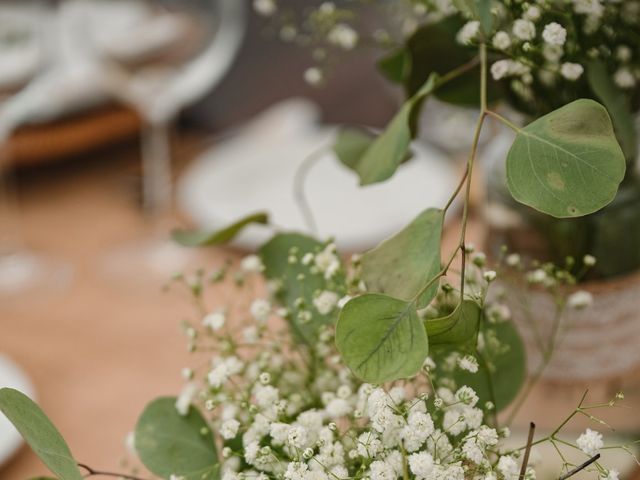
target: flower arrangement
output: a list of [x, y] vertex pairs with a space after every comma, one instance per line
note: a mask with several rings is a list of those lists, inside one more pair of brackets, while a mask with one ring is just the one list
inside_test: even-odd
[[[490, 193], [497, 203], [513, 210], [538, 232], [543, 249], [533, 253], [534, 258], [545, 254], [556, 263], [568, 256], [579, 258], [592, 253], [602, 260], [591, 272], [590, 278], [607, 278], [640, 269], [640, 258], [634, 246], [640, 239], [640, 233], [634, 226], [640, 219], [640, 185], [636, 173], [638, 137], [635, 118], [640, 107], [640, 40], [637, 35], [640, 24], [640, 4], [634, 0], [615, 1], [587, 0], [485, 1], [421, 0], [322, 2], [305, 10], [290, 6], [286, 1], [264, 0], [255, 4], [270, 4], [273, 8], [263, 14], [280, 37], [311, 49], [314, 64], [304, 75], [311, 84], [324, 84], [341, 51], [374, 46], [385, 53], [379, 64], [380, 70], [389, 80], [403, 86], [409, 99], [415, 95], [431, 75], [447, 75], [464, 64], [469, 67], [436, 87], [431, 95], [449, 104], [466, 107], [480, 107], [480, 85], [478, 71], [478, 45], [486, 46], [488, 71], [486, 101], [497, 109], [505, 104], [518, 113], [512, 123], [535, 120], [579, 99], [592, 99], [602, 104], [608, 111], [627, 166], [622, 186], [613, 203], [600, 214], [582, 216], [573, 220], [558, 220], [518, 206], [504, 189], [504, 171], [493, 172]], [[411, 138], [418, 134], [419, 113], [424, 97], [420, 96], [412, 115]], [[367, 16], [367, 22], [362, 21], [362, 11], [383, 10]], [[618, 230], [626, 235], [606, 234]], [[513, 248], [524, 249], [516, 243]]]
[[[205, 355], [205, 362], [184, 371], [187, 383], [181, 395], [153, 400], [140, 416], [133, 437], [134, 452], [151, 474], [169, 480], [243, 479], [302, 480], [532, 480], [536, 476], [529, 457], [533, 445], [550, 442], [563, 460], [562, 480], [586, 469], [602, 479], [617, 480], [618, 471], [599, 462], [604, 443], [601, 433], [589, 429], [572, 442], [563, 436], [565, 426], [577, 415], [605, 424], [593, 411], [618, 405], [622, 393], [602, 404], [588, 404], [585, 394], [563, 422], [550, 434], [536, 439], [533, 424], [526, 444], [515, 448], [507, 444], [509, 423], [540, 374], [526, 378], [524, 348], [494, 280], [518, 274], [526, 284], [545, 289], [557, 299], [557, 327], [549, 338], [540, 338], [544, 360], [552, 355], [565, 308], [587, 308], [590, 295], [568, 291], [596, 261], [590, 256], [568, 260], [563, 268], [548, 263], [525, 265], [517, 254], [506, 252], [496, 270], [487, 269], [487, 259], [466, 241], [471, 183], [480, 134], [487, 119], [499, 122], [514, 131], [515, 139], [506, 159], [508, 186], [514, 200], [557, 218], [575, 218], [598, 211], [612, 201], [625, 174], [626, 160], [607, 108], [589, 97], [560, 99], [544, 108], [557, 108], [521, 127], [490, 107], [494, 79], [508, 80], [512, 95], [524, 100], [546, 85], [538, 76], [550, 68], [566, 91], [581, 97], [581, 91], [570, 86], [582, 78], [571, 45], [583, 45], [559, 19], [563, 14], [580, 16], [581, 30], [605, 20], [609, 8], [596, 15], [598, 0], [572, 2], [572, 12], [557, 12], [558, 2], [522, 2], [465, 1], [419, 3], [410, 11], [427, 16], [433, 7], [437, 19], [425, 26], [443, 28], [450, 18], [461, 24], [453, 32], [465, 55], [446, 57], [458, 63], [445, 71], [432, 70], [415, 85], [419, 63], [407, 61], [407, 51], [383, 63], [386, 71], [408, 82], [409, 98], [381, 134], [348, 128], [341, 132], [334, 147], [337, 157], [367, 185], [389, 179], [410, 154], [410, 143], [416, 132], [416, 117], [425, 99], [432, 95], [478, 102], [480, 109], [466, 168], [446, 206], [426, 209], [400, 232], [346, 264], [333, 243], [297, 233], [279, 232], [233, 272], [228, 265], [212, 272], [199, 271], [193, 276], [177, 275], [172, 284], [185, 286], [196, 307], [196, 320], [184, 324], [190, 352]], [[1, 389], [0, 407], [59, 480], [79, 480], [85, 475], [108, 475], [139, 480], [138, 473], [114, 474], [77, 463], [61, 436], [37, 405], [15, 390]], [[310, 14], [310, 28], [326, 32], [326, 41], [342, 49], [352, 48], [362, 39], [346, 22], [353, 14], [326, 3]], [[212, 309], [205, 302], [205, 291], [226, 280], [256, 290], [262, 278], [269, 289], [244, 309]], [[173, 237], [183, 245], [207, 246], [225, 243], [250, 223], [269, 223], [266, 213], [257, 213], [215, 232], [176, 231]], [[443, 222], [458, 194], [464, 197], [459, 235], [452, 252], [442, 253]], [[552, 69], [538, 40], [567, 50]], [[278, 11], [270, 0], [256, 0], [256, 8], [266, 16]], [[584, 453], [583, 463], [570, 462], [562, 453], [566, 448]], [[510, 59], [495, 58], [496, 42], [513, 55]], [[512, 409], [504, 424], [498, 413]], [[609, 445], [629, 451], [631, 445]], [[542, 18], [546, 27], [535, 27]], [[531, 17], [537, 7], [538, 21]]]

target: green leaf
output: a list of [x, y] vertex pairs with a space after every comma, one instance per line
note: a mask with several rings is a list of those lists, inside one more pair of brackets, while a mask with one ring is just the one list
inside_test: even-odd
[[358, 377], [367, 382], [378, 384], [393, 380], [410, 377], [419, 371], [428, 353], [428, 343], [426, 331], [417, 315], [415, 304], [379, 294], [366, 294], [349, 301], [341, 311], [336, 330], [336, 345], [345, 363]]
[[179, 415], [175, 407], [176, 397], [161, 397], [148, 404], [137, 422], [135, 429], [135, 448], [141, 461], [150, 472], [165, 479], [173, 474], [185, 477], [185, 480], [212, 480], [218, 478], [218, 458], [211, 430], [202, 416], [195, 408], [191, 407], [185, 416]]
[[[362, 258], [362, 277], [365, 282], [368, 291], [385, 294], [407, 301], [412, 300], [426, 284], [438, 274], [441, 268], [440, 261], [440, 245], [443, 221], [443, 211], [438, 209], [428, 209], [423, 212], [401, 231], [372, 250], [365, 253]], [[426, 307], [434, 297], [439, 286], [436, 280], [431, 287], [420, 297], [417, 303], [418, 308]]]
[[434, 90], [438, 76], [435, 74], [430, 77], [416, 94], [407, 100], [386, 128], [384, 132], [373, 141], [353, 167], [359, 176], [361, 185], [367, 185], [384, 181], [392, 176], [400, 164], [407, 156], [410, 144], [415, 134], [413, 122], [417, 113], [425, 98]]
[[251, 224], [268, 224], [269, 220], [267, 213], [259, 212], [248, 216], [226, 227], [212, 232], [206, 231], [173, 230], [172, 237], [177, 243], [189, 247], [202, 246], [211, 246], [223, 244], [230, 241], [246, 227]]
[[526, 363], [525, 348], [518, 332], [511, 321], [495, 324], [488, 324], [483, 326], [482, 331], [485, 348], [476, 354], [479, 361], [479, 369], [477, 373], [472, 373], [459, 370], [456, 375], [456, 382], [459, 386], [468, 385], [476, 391], [483, 405], [486, 401], [494, 401], [497, 411], [505, 409], [518, 395], [526, 378]]
[[[279, 288], [276, 294], [277, 299], [289, 310], [288, 322], [297, 338], [309, 344], [315, 344], [321, 326], [335, 323], [336, 314], [332, 312], [325, 315], [320, 314], [313, 305], [313, 300], [316, 293], [325, 290], [340, 292], [345, 292], [345, 281], [343, 273], [338, 273], [328, 281], [322, 273], [311, 273], [311, 265], [302, 265], [301, 258], [307, 253], [314, 253], [323, 249], [325, 245], [310, 237], [295, 233], [277, 234], [258, 251], [265, 268], [264, 273], [266, 277], [279, 283]], [[298, 315], [303, 311], [311, 312], [311, 317], [308, 321]], [[293, 252], [297, 260], [293, 263], [289, 261], [289, 257]], [[304, 303], [298, 302], [301, 297]]]
[[362, 156], [372, 143], [374, 139], [372, 135], [360, 130], [352, 128], [346, 128], [339, 131], [335, 141], [333, 149], [340, 162], [351, 169], [355, 169], [355, 167]]
[[611, 117], [617, 137], [619, 141], [625, 156], [628, 161], [634, 161], [637, 154], [637, 139], [633, 116], [631, 112], [631, 101], [624, 92], [617, 87], [603, 62], [598, 60], [594, 60], [587, 65], [587, 78], [591, 89], [607, 109]]
[[402, 84], [405, 80], [410, 71], [411, 58], [407, 51], [402, 47], [379, 60], [377, 64], [378, 68], [388, 80], [395, 83]]
[[492, 0], [476, 0], [476, 6], [478, 13], [478, 18], [481, 24], [483, 32], [487, 35], [490, 35], [493, 29], [493, 16], [491, 11], [492, 5]]
[[454, 4], [469, 18], [480, 21], [483, 32], [488, 35], [492, 32], [493, 20], [491, 10], [492, 4], [492, 0], [454, 0]]
[[[477, 48], [460, 45], [456, 39], [456, 35], [465, 22], [458, 16], [451, 16], [441, 21], [427, 24], [419, 28], [408, 40], [405, 47], [410, 60], [408, 61], [409, 71], [405, 76], [405, 86], [408, 96], [413, 95], [434, 72], [442, 76], [468, 62], [477, 56]], [[466, 107], [479, 107], [480, 101], [479, 66], [438, 87], [434, 94], [438, 99], [451, 104]], [[490, 104], [501, 98], [501, 86], [490, 77], [487, 86], [487, 97]]]
[[3, 387], [0, 391], [0, 410], [14, 425], [34, 452], [53, 473], [62, 480], [82, 480], [82, 476], [66, 442], [56, 428], [37, 404], [17, 390]]
[[514, 199], [547, 214], [560, 218], [582, 216], [597, 211], [612, 201], [625, 174], [625, 159], [616, 139], [608, 113], [603, 106], [592, 100], [580, 99], [550, 113], [519, 130], [507, 157], [507, 185]]
[[428, 334], [430, 348], [437, 345], [462, 346], [471, 344], [475, 345], [477, 335], [480, 324], [481, 312], [481, 308], [475, 301], [467, 300], [463, 300], [452, 313], [444, 317], [433, 319], [425, 320], [425, 328]]

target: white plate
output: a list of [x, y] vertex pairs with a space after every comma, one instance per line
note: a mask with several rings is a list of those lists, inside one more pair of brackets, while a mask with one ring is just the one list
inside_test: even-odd
[[[8, 387], [15, 388], [31, 398], [35, 400], [35, 389], [30, 381], [22, 370], [6, 356], [0, 354], [0, 387]], [[0, 413], [0, 467], [3, 465], [13, 456], [23, 443], [22, 437], [4, 415]]]
[[[305, 158], [323, 146], [331, 145], [336, 129], [317, 126], [317, 108], [305, 100], [288, 100], [269, 109], [236, 134], [202, 154], [181, 179], [178, 186], [178, 205], [202, 228], [219, 228], [255, 211], [268, 211], [274, 225], [284, 229], [310, 233], [295, 200], [293, 185], [296, 169]], [[458, 181], [455, 165], [435, 149], [416, 142], [412, 147], [415, 158], [400, 167], [396, 175], [386, 182], [361, 188], [355, 174], [339, 163], [332, 153], [327, 152], [310, 168], [305, 184], [306, 197], [315, 217], [321, 239], [334, 235], [340, 249], [347, 252], [359, 251], [372, 247], [399, 230], [426, 207], [443, 207]], [[273, 231], [270, 227], [250, 226], [235, 241], [235, 246], [252, 251], [269, 238]]]

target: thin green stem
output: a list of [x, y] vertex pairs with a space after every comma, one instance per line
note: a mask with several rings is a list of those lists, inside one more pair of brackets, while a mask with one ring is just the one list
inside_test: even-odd
[[487, 110], [486, 114], [496, 119], [510, 128], [516, 132], [516, 133], [521, 131], [522, 129], [501, 115], [495, 112]]
[[480, 136], [485, 118], [487, 114], [487, 55], [486, 46], [483, 42], [479, 47], [480, 57], [480, 88], [481, 110], [475, 129], [472, 147], [467, 166], [468, 175], [467, 176], [461, 231], [460, 247], [463, 253], [461, 260], [460, 299], [464, 301], [464, 291], [466, 263], [465, 246], [466, 234], [470, 203], [470, 198], [473, 170], [474, 165], [478, 149]]
[[436, 82], [436, 88], [441, 86], [469, 71], [478, 66], [481, 62], [481, 57], [474, 57], [469, 61], [459, 66], [448, 72], [439, 78]]
[[116, 477], [121, 479], [130, 480], [147, 480], [140, 477], [119, 473], [102, 471], [96, 470], [86, 464], [78, 463], [78, 466], [86, 470], [87, 474], [83, 477], [87, 478], [93, 476], [101, 476]]

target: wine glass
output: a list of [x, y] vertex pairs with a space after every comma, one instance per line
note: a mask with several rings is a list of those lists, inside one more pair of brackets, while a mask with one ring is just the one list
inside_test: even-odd
[[70, 266], [43, 254], [29, 250], [24, 246], [20, 233], [20, 220], [13, 186], [9, 179], [11, 154], [8, 141], [15, 129], [29, 120], [34, 113], [31, 108], [31, 86], [48, 71], [55, 59], [55, 2], [43, 0], [21, 0], [0, 3], [0, 299], [21, 301], [41, 297], [47, 293], [54, 293], [68, 285], [71, 271]]
[[244, 2], [240, 0], [69, 0], [62, 5], [69, 28], [64, 29], [73, 35], [71, 43], [84, 50], [85, 57], [100, 61], [105, 68], [109, 92], [117, 99], [134, 108], [142, 118], [141, 147], [143, 179], [143, 207], [151, 230], [147, 237], [108, 253], [104, 263], [108, 273], [138, 281], [160, 276], [164, 279], [187, 265], [193, 253], [169, 241], [167, 228], [171, 203], [171, 168], [170, 125], [182, 108], [202, 97], [219, 81], [230, 66], [241, 42], [244, 29]]

